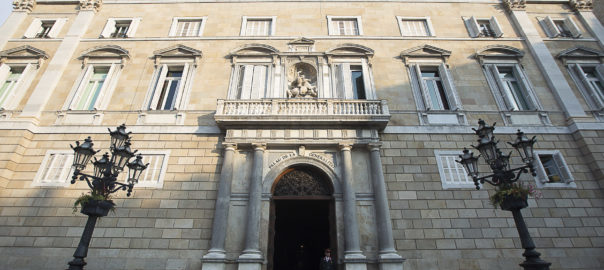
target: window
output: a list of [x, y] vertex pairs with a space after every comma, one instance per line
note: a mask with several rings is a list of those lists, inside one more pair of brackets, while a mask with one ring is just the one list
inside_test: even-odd
[[[134, 187], [143, 187], [162, 188], [165, 176], [167, 169], [170, 150], [151, 151], [153, 150], [146, 150], [140, 152], [142, 156], [142, 162], [148, 165], [147, 169], [144, 170], [141, 175], [138, 182]], [[122, 179], [125, 180], [128, 174], [126, 170], [123, 174]]]
[[68, 109], [73, 110], [94, 110], [105, 107], [104, 97], [107, 92], [111, 92], [112, 89], [111, 84], [115, 81], [116, 73], [120, 69], [118, 64], [89, 64], [83, 71], [83, 75], [77, 84], [77, 89], [68, 106]]
[[329, 16], [328, 15], [329, 35], [363, 35], [362, 30], [361, 23], [361, 19], [359, 16], [353, 17]]
[[154, 110], [171, 110], [176, 109], [176, 102], [179, 97], [179, 93], [182, 93], [182, 89], [184, 85], [183, 80], [183, 74], [187, 72], [188, 65], [162, 65], [159, 71], [159, 75], [153, 97], [149, 106], [149, 109]]
[[275, 34], [276, 17], [250, 17], [244, 16], [242, 21], [241, 36], [271, 36]]
[[258, 65], [247, 64], [243, 65], [238, 65], [238, 74], [237, 99], [256, 99], [263, 98], [268, 96], [267, 90], [268, 80], [268, 75], [269, 65]]
[[52, 19], [44, 19], [36, 18], [29, 27], [26, 31], [24, 35], [25, 38], [56, 38], [58, 34], [67, 20], [66, 18]]
[[69, 150], [49, 150], [46, 154], [32, 184], [34, 186], [65, 186], [69, 185], [71, 178], [73, 158], [73, 151]]
[[364, 67], [363, 63], [338, 63], [334, 65], [334, 79], [336, 92], [334, 97], [349, 99], [373, 99], [371, 93], [367, 91], [370, 87], [369, 78], [366, 67]]
[[600, 64], [580, 64], [574, 63], [569, 65], [569, 69], [572, 76], [583, 95], [594, 110], [604, 110], [604, 65]]
[[24, 93], [25, 88], [27, 88], [31, 82], [36, 69], [35, 64], [17, 64], [13, 65], [3, 64], [0, 67], [0, 82], [2, 83], [0, 86], [0, 108], [3, 109], [11, 108], [16, 104], [15, 99], [19, 100]]
[[412, 77], [413, 88], [415, 89], [415, 93], [421, 95], [423, 103], [423, 109], [428, 110], [459, 110], [461, 103], [457, 95], [455, 87], [453, 83], [452, 78], [445, 64], [441, 63], [437, 65], [424, 65], [417, 63], [413, 63], [409, 65], [409, 70]]
[[576, 187], [573, 177], [560, 151], [556, 150], [534, 150], [536, 158], [534, 164], [537, 174], [536, 180], [538, 187]]
[[134, 37], [136, 30], [137, 29], [141, 19], [139, 18], [109, 18], [100, 36], [102, 38], [123, 38]]
[[435, 150], [435, 155], [443, 189], [460, 188], [476, 188], [472, 178], [468, 176], [468, 175], [463, 166], [455, 161], [459, 159], [459, 151], [453, 151]]
[[188, 37], [192, 37], [201, 36], [205, 25], [205, 17], [178, 17], [174, 18], [172, 24], [169, 35], [172, 36]]
[[411, 17], [403, 17], [397, 16], [397, 19], [402, 36], [435, 36], [435, 34], [429, 17], [423, 17], [419, 18]]
[[540, 108], [533, 90], [522, 70], [518, 64], [486, 64], [484, 68], [487, 74], [489, 84], [494, 91], [493, 91], [496, 98], [505, 109], [511, 111], [524, 111], [537, 110]]
[[541, 24], [545, 30], [547, 36], [553, 38], [557, 37], [570, 38], [579, 38], [582, 34], [580, 30], [577, 26], [574, 21], [571, 17], [567, 17], [562, 19], [553, 19], [548, 16], [544, 18], [539, 18]]
[[495, 38], [503, 36], [503, 32], [501, 27], [495, 17], [491, 17], [490, 19], [481, 19], [483, 18], [478, 19], [473, 16], [469, 18], [463, 18], [469, 33], [471, 37], [475, 38], [478, 37], [491, 37]]

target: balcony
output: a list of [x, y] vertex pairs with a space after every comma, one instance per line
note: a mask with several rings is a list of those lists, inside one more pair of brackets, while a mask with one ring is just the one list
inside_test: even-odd
[[353, 127], [358, 126], [382, 129], [387, 125], [390, 118], [388, 107], [385, 100], [353, 100], [331, 99], [263, 99], [259, 100], [218, 100], [215, 120], [221, 128], [256, 126], [299, 127], [315, 127], [319, 126], [340, 127]]

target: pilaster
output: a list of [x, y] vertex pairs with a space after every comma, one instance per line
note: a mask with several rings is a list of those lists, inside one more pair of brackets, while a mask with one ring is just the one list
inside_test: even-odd
[[598, 41], [600, 47], [604, 49], [604, 27], [593, 12], [593, 0], [570, 0], [570, 5], [573, 10], [577, 13], [584, 26], [586, 26], [591, 33]]
[[535, 59], [548, 86], [552, 91], [558, 102], [563, 109], [567, 118], [578, 117], [587, 117], [579, 101], [571, 89], [562, 72], [559, 68], [552, 54], [544, 43], [533, 23], [526, 12], [526, 0], [504, 0], [503, 4], [511, 15], [512, 20], [516, 27], [525, 38], [530, 52]]
[[[42, 75], [31, 96], [25, 105], [20, 116], [25, 118], [29, 118], [35, 121], [38, 119], [46, 104], [52, 95], [66, 68], [80, 42], [81, 37], [86, 31], [96, 12], [100, 7], [101, 0], [80, 0], [80, 10], [75, 18], [73, 23], [50, 61], [46, 70]], [[90, 2], [97, 2], [95, 4]]]
[[13, 10], [2, 26], [0, 26], [0, 33], [2, 33], [0, 36], [0, 51], [4, 49], [9, 38], [11, 38], [30, 12], [32, 11], [36, 4], [35, 0], [14, 0], [13, 3]]

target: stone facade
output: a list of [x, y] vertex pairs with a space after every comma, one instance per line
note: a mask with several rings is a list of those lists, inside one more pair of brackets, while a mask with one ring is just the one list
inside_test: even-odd
[[[537, 138], [536, 150], [562, 159], [572, 178], [565, 183], [543, 183], [525, 175], [521, 181], [542, 187], [543, 199], [531, 199], [523, 214], [542, 258], [552, 263], [552, 269], [604, 269], [604, 196], [602, 189], [604, 178], [604, 106], [587, 84], [589, 73], [604, 86], [604, 27], [595, 18], [592, 1], [547, 2], [533, 1], [411, 1], [245, 1], [54, 1], [15, 0], [13, 13], [0, 28], [0, 82], [4, 87], [11, 74], [21, 74], [11, 92], [0, 93], [0, 248], [2, 269], [63, 269], [77, 246], [86, 218], [71, 210], [76, 197], [88, 190], [84, 183], [69, 184], [68, 167], [53, 164], [52, 159], [70, 151], [69, 144], [91, 135], [97, 149], [109, 149], [107, 128], [125, 123], [133, 133], [133, 147], [148, 155], [161, 153], [164, 166], [155, 166], [149, 184], [136, 186], [131, 197], [115, 193], [116, 211], [98, 222], [87, 259], [87, 269], [274, 269], [276, 202], [273, 190], [287, 169], [319, 171], [329, 188], [330, 244], [340, 269], [513, 269], [525, 259], [511, 214], [488, 204], [494, 188], [446, 185], [441, 153], [458, 152], [476, 141], [472, 128], [479, 119], [497, 123], [496, 136], [502, 141], [513, 141], [517, 128]], [[527, 99], [514, 110], [500, 74], [510, 74]], [[97, 99], [84, 107], [77, 107], [95, 73], [104, 76]], [[425, 72], [437, 74], [440, 97], [430, 97]], [[157, 93], [170, 76], [179, 82], [174, 95]], [[45, 179], [52, 170], [63, 179]], [[513, 165], [522, 165], [518, 156], [512, 158]]]

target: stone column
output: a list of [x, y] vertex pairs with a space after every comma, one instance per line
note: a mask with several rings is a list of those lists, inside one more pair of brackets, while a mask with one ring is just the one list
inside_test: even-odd
[[13, 2], [13, 10], [4, 23], [0, 28], [0, 33], [2, 33], [0, 36], [0, 52], [4, 48], [7, 42], [15, 33], [18, 28], [35, 6], [35, 0], [18, 0]]
[[218, 188], [214, 219], [213, 221], [211, 242], [209, 252], [202, 258], [202, 270], [225, 270], [225, 241], [227, 230], [227, 224], [230, 202], [231, 186], [233, 171], [233, 157], [236, 147], [236, 143], [223, 143], [224, 148], [224, 156]]
[[380, 152], [381, 143], [370, 143], [368, 146], [370, 153], [371, 177], [374, 191], [376, 220], [378, 239], [379, 260], [380, 270], [402, 270], [404, 259], [396, 252], [393, 239], [392, 226], [389, 210], [387, 195], [387, 190], [383, 174]]
[[585, 26], [589, 29], [592, 34], [599, 42], [600, 47], [604, 49], [604, 27], [598, 19], [593, 12], [593, 0], [570, 0], [570, 4], [573, 9], [577, 12], [581, 20]]
[[62, 77], [63, 73], [69, 62], [73, 59], [73, 55], [80, 42], [81, 37], [85, 33], [95, 14], [100, 8], [102, 4], [100, 0], [80, 0], [80, 10], [74, 20], [69, 30], [50, 61], [46, 70], [42, 75], [31, 96], [25, 105], [21, 114], [22, 117], [31, 118], [36, 121], [47, 102], [54, 92], [56, 86]]
[[360, 240], [356, 206], [356, 197], [354, 187], [352, 160], [351, 152], [352, 144], [344, 143], [339, 145], [342, 162], [342, 187], [343, 195], [344, 237], [345, 242], [344, 261], [346, 270], [366, 270], [366, 258], [363, 254], [360, 248]]
[[526, 0], [503, 0], [503, 4], [510, 13], [515, 26], [526, 39], [527, 46], [532, 55], [535, 59], [537, 64], [549, 87], [552, 91], [558, 102], [565, 112], [567, 117], [587, 117], [579, 101], [573, 92], [551, 53], [543, 41], [532, 20], [527, 14], [525, 10]]
[[247, 215], [247, 220], [245, 234], [245, 247], [238, 259], [239, 264], [238, 269], [241, 270], [260, 270], [263, 262], [262, 252], [260, 250], [260, 236], [261, 206], [262, 184], [263, 158], [266, 148], [266, 144], [262, 143], [252, 144], [254, 150], [253, 157], [252, 171], [251, 178], [249, 182], [249, 193]]

